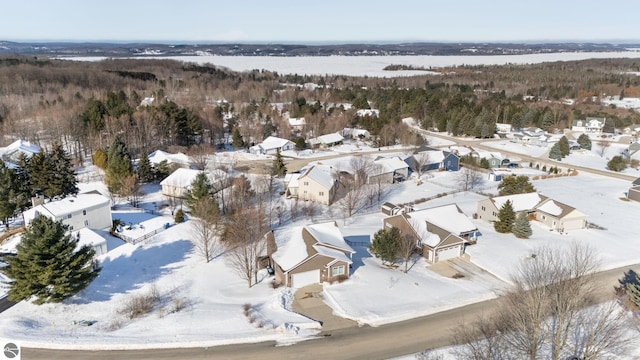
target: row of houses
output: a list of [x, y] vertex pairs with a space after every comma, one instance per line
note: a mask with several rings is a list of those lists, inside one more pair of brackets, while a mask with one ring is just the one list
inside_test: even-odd
[[[299, 288], [310, 284], [343, 280], [350, 276], [355, 250], [343, 236], [335, 222], [326, 222], [317, 224], [274, 230], [270, 231], [266, 236], [269, 265], [274, 268], [276, 283]], [[411, 238], [415, 243], [415, 252], [421, 254], [431, 264], [456, 258], [464, 254], [467, 246], [475, 244], [480, 234], [478, 228], [471, 220], [456, 204], [450, 204], [417, 210], [407, 206], [397, 206], [386, 202], [382, 207], [382, 212], [387, 215], [382, 222], [382, 229], [397, 228], [403, 236]], [[586, 214], [570, 206], [537, 193], [529, 193], [489, 198], [479, 201], [478, 206], [477, 218], [489, 222], [496, 222], [499, 209], [510, 200], [516, 213], [526, 212], [532, 220], [538, 221], [553, 230], [560, 232], [587, 228]], [[371, 235], [362, 235], [367, 238]]]

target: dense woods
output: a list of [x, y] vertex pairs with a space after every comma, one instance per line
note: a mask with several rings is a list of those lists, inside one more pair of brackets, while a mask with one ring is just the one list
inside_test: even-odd
[[[364, 127], [376, 136], [381, 145], [415, 142], [414, 137], [398, 125], [403, 117], [412, 117], [425, 127], [473, 137], [492, 137], [496, 123], [509, 123], [518, 128], [534, 126], [548, 130], [570, 126], [572, 120], [592, 116], [608, 117], [618, 128], [640, 122], [640, 117], [632, 111], [600, 105], [596, 97], [606, 95], [640, 96], [640, 79], [631, 72], [640, 70], [640, 64], [633, 59], [597, 60], [546, 63], [533, 65], [463, 66], [436, 70], [441, 74], [394, 78], [354, 78], [343, 76], [316, 76], [284, 75], [263, 70], [238, 73], [212, 65], [199, 65], [170, 60], [124, 59], [85, 62], [29, 57], [0, 57], [0, 124], [3, 135], [0, 145], [5, 145], [16, 138], [30, 140], [46, 148], [55, 142], [61, 142], [77, 160], [89, 158], [99, 149], [105, 150], [118, 135], [125, 143], [133, 158], [160, 148], [178, 147], [184, 150], [196, 144], [212, 146], [232, 141], [226, 134], [233, 134], [238, 146], [249, 146], [271, 135], [299, 140], [282, 115], [287, 110], [291, 117], [305, 117], [307, 124], [302, 134], [317, 136], [347, 127]], [[356, 110], [368, 108], [379, 109], [379, 116], [356, 116]], [[562, 99], [576, 99], [573, 105], [563, 104]]]

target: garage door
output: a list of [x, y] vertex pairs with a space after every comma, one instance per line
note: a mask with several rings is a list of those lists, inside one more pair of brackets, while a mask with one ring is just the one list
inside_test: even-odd
[[453, 258], [458, 257], [460, 254], [460, 247], [457, 246], [455, 247], [443, 250], [439, 250], [437, 253], [438, 259], [438, 261], [442, 261]]
[[294, 274], [292, 276], [292, 282], [291, 287], [299, 288], [303, 287], [307, 285], [318, 283], [320, 282], [320, 269]]
[[571, 220], [565, 221], [562, 225], [562, 229], [565, 231], [580, 229], [584, 227], [584, 220], [580, 219], [574, 219], [576, 220]]

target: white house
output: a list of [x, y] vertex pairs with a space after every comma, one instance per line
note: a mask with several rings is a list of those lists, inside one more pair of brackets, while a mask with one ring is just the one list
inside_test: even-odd
[[86, 245], [90, 246], [95, 252], [95, 256], [100, 256], [106, 254], [108, 250], [107, 247], [107, 243], [106, 239], [98, 234], [92, 230], [88, 228], [83, 228], [72, 233], [72, 234], [78, 241], [77, 247], [79, 248]]
[[179, 153], [173, 154], [161, 150], [157, 150], [148, 155], [148, 159], [152, 164], [157, 165], [163, 161], [166, 161], [168, 165], [174, 164], [180, 167], [189, 168], [194, 161], [187, 155], [183, 153]]
[[597, 134], [602, 133], [606, 120], [606, 118], [598, 118], [588, 117], [584, 120], [576, 120], [574, 121], [571, 129], [572, 131], [588, 133], [593, 133]]
[[251, 147], [250, 149], [250, 153], [255, 154], [269, 155], [276, 154], [278, 151], [283, 152], [281, 151], [293, 150], [295, 149], [295, 145], [292, 141], [272, 136], [270, 136], [261, 143]]
[[360, 138], [364, 139], [368, 139], [372, 136], [371, 135], [369, 131], [365, 129], [349, 128], [344, 128], [342, 132], [342, 136], [346, 138], [358, 139]]
[[40, 147], [37, 145], [27, 141], [19, 139], [15, 141], [6, 147], [0, 149], [0, 158], [1, 158], [9, 162], [16, 163], [19, 159], [22, 154], [29, 158], [41, 151]]
[[344, 137], [339, 133], [331, 133], [329, 134], [322, 135], [318, 137], [317, 138], [318, 142], [324, 147], [328, 147], [336, 145], [344, 141]]
[[[201, 170], [178, 168], [172, 173], [160, 182], [162, 189], [162, 194], [166, 196], [181, 198], [185, 197], [191, 189], [191, 185]], [[212, 185], [220, 184], [219, 181], [228, 174], [221, 170], [216, 170], [213, 172], [206, 172], [207, 177]]]
[[92, 193], [88, 193], [75, 196], [70, 196], [63, 199], [38, 205], [24, 212], [23, 216], [26, 227], [38, 216], [45, 216], [55, 221], [60, 221], [65, 225], [69, 226], [69, 230], [78, 230], [83, 228], [98, 229], [102, 229], [111, 227], [112, 223], [110, 199], [98, 194]]
[[374, 117], [378, 117], [380, 111], [377, 109], [361, 109], [356, 111], [356, 115], [362, 117], [367, 116]]
[[320, 203], [326, 205], [330, 205], [335, 197], [336, 189], [336, 181], [332, 175], [332, 170], [330, 167], [318, 165], [313, 165], [305, 170], [297, 179], [298, 189], [298, 198], [304, 200], [308, 200]]
[[302, 118], [288, 118], [288, 122], [290, 127], [294, 130], [300, 131], [304, 130], [305, 124], [306, 126], [306, 121], [304, 117], [300, 117]]
[[409, 168], [408, 164], [399, 157], [395, 156], [393, 157], [382, 157], [373, 161], [374, 165], [368, 177], [367, 181], [370, 183], [388, 183], [393, 183], [405, 180], [408, 178]]

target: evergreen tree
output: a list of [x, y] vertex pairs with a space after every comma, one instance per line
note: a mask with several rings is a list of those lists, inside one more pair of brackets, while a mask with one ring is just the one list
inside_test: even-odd
[[516, 216], [514, 211], [510, 200], [507, 200], [504, 204], [499, 211], [498, 216], [498, 220], [494, 222], [494, 227], [497, 232], [502, 233], [507, 233], [511, 232], [515, 221]]
[[532, 235], [532, 231], [530, 223], [527, 214], [524, 212], [520, 212], [517, 216], [513, 225], [512, 230], [513, 234], [518, 238], [527, 239]]
[[399, 242], [402, 236], [400, 232], [397, 228], [393, 227], [389, 229], [381, 229], [375, 233], [370, 248], [372, 254], [383, 261], [383, 262], [391, 264], [395, 262], [398, 251]]
[[53, 171], [52, 164], [49, 160], [47, 155], [44, 151], [39, 153], [34, 154], [29, 161], [29, 166], [27, 170], [30, 178], [31, 192], [34, 194], [41, 194], [50, 199], [55, 195], [49, 190], [49, 186], [51, 179], [51, 174]]
[[568, 140], [566, 136], [562, 136], [558, 143], [559, 148], [562, 159], [570, 154], [570, 145]]
[[591, 150], [592, 146], [591, 140], [588, 135], [587, 135], [583, 133], [583, 134], [580, 135], [577, 140], [578, 143], [581, 147], [583, 149]]
[[517, 176], [513, 175], [511, 176], [504, 177], [500, 184], [498, 185], [499, 195], [500, 196], [527, 193], [535, 192], [536, 190], [530, 182], [528, 177], [524, 175]]
[[146, 183], [152, 181], [153, 181], [153, 177], [154, 179], [152, 166], [147, 153], [143, 151], [138, 162], [137, 173], [138, 178], [142, 183]]
[[204, 172], [200, 172], [192, 182], [190, 186], [190, 190], [186, 197], [185, 201], [189, 207], [191, 214], [197, 217], [201, 217], [202, 214], [197, 214], [197, 203], [203, 199], [211, 197], [212, 185]]
[[65, 197], [68, 195], [77, 194], [78, 191], [76, 175], [70, 158], [60, 143], [55, 143], [48, 155], [52, 170], [49, 191], [51, 195]]
[[133, 167], [131, 161], [131, 157], [125, 144], [118, 134], [114, 139], [108, 150], [107, 159], [107, 164], [105, 181], [110, 191], [116, 194], [120, 194], [125, 179], [133, 173]]
[[14, 199], [17, 211], [21, 212], [29, 208], [31, 205], [32, 190], [30, 176], [29, 174], [30, 160], [25, 154], [21, 154], [17, 162], [18, 168], [14, 172], [15, 180], [13, 184], [15, 198]]
[[640, 308], [640, 273], [636, 273], [635, 276], [635, 281], [630, 282], [626, 284], [626, 292], [629, 299], [636, 307]]
[[107, 166], [107, 154], [104, 150], [100, 149], [97, 149], [94, 153], [92, 159], [93, 164], [97, 166], [99, 168], [103, 170], [106, 170]]
[[271, 175], [279, 176], [283, 176], [287, 174], [287, 169], [286, 164], [285, 164], [281, 154], [278, 150], [273, 161], [272, 169], [271, 171]]
[[14, 186], [15, 176], [14, 172], [10, 169], [6, 167], [4, 161], [0, 160], [0, 220], [3, 221], [7, 229], [9, 226], [8, 219], [14, 216], [16, 209], [16, 204], [15, 199], [16, 195]]
[[162, 180], [171, 174], [171, 170], [167, 161], [168, 160], [163, 160], [157, 164], [153, 167], [153, 175], [155, 180]]
[[239, 149], [243, 148], [245, 147], [245, 143], [243, 138], [238, 129], [239, 128], [235, 128], [232, 135], [232, 144], [234, 148]]
[[562, 153], [560, 148], [559, 143], [555, 143], [551, 148], [549, 154], [549, 158], [552, 159], [557, 160], [561, 160], [562, 158]]
[[3, 273], [12, 279], [8, 294], [10, 300], [17, 301], [32, 299], [35, 304], [40, 304], [50, 302], [61, 302], [85, 288], [98, 276], [100, 269], [94, 267], [92, 262], [95, 252], [91, 247], [87, 245], [77, 249], [78, 239], [66, 233], [66, 227], [60, 222], [56, 222], [44, 216], [38, 216], [30, 223], [22, 237], [21, 243], [17, 245], [17, 255], [6, 259], [8, 266], [2, 269]]
[[174, 221], [179, 224], [179, 223], [183, 223], [185, 221], [185, 217], [184, 212], [182, 209], [178, 209], [174, 217]]
[[608, 169], [614, 171], [619, 172], [625, 169], [626, 169], [627, 165], [622, 156], [618, 155], [619, 156], [614, 156], [607, 164]]

